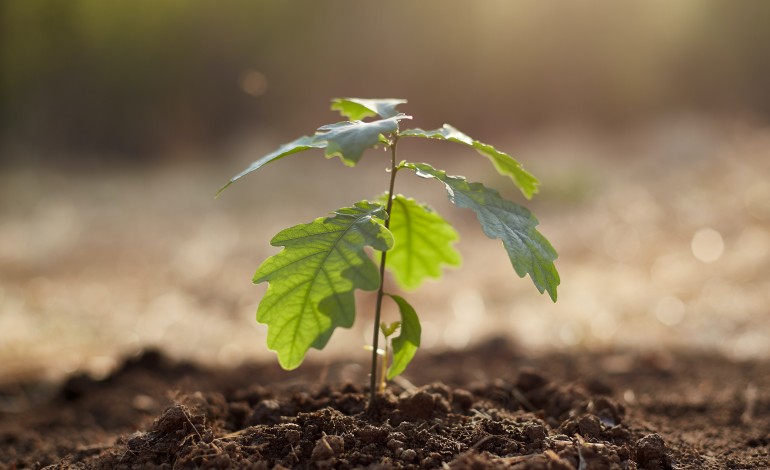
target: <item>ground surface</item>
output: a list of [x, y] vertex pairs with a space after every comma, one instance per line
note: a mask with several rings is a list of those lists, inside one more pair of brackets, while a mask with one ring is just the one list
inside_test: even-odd
[[564, 354], [528, 357], [501, 339], [463, 353], [423, 354], [409, 370], [406, 380], [391, 385], [369, 414], [365, 409], [365, 375], [357, 364], [336, 363], [317, 368], [308, 363], [295, 372], [281, 371], [272, 364], [243, 365], [233, 370], [208, 370], [188, 364], [173, 363], [157, 353], [146, 353], [127, 361], [111, 376], [98, 382], [83, 376], [71, 377], [59, 390], [35, 383], [1, 391], [5, 411], [0, 422], [0, 460], [3, 468], [351, 468], [439, 468], [620, 469], [757, 469], [770, 467], [770, 365], [765, 362], [732, 362], [716, 356], [650, 355], [617, 352], [602, 354]]
[[[153, 464], [189, 468], [256, 461], [272, 466], [366, 466], [369, 462], [466, 467], [471, 463], [574, 468], [654, 468], [670, 463], [681, 468], [768, 468], [770, 345], [770, 129], [743, 122], [682, 115], [629, 132], [587, 133], [557, 128], [538, 135], [477, 135], [518, 157], [543, 183], [541, 195], [526, 201], [478, 155], [437, 141], [399, 145], [405, 159], [422, 161], [501, 189], [506, 197], [530, 207], [560, 255], [556, 263], [563, 280], [556, 305], [515, 275], [498, 241], [486, 239], [472, 213], [451, 206], [443, 188], [407, 174], [398, 180], [396, 190], [432, 205], [458, 229], [464, 265], [406, 295], [421, 317], [423, 335], [418, 358], [405, 377], [417, 386], [397, 382], [371, 415], [362, 415], [371, 317], [372, 293], [359, 294], [359, 317], [351, 330], [337, 330], [325, 351], [310, 351], [307, 366], [291, 374], [280, 372], [265, 345], [266, 328], [253, 320], [264, 286], [249, 282], [258, 264], [277, 251], [268, 241], [279, 230], [380, 193], [387, 180], [383, 153], [371, 152], [353, 169], [310, 152], [269, 166], [213, 199], [214, 191], [233, 174], [286, 139], [267, 135], [224, 152], [220, 159], [169, 161], [165, 167], [81, 168], [25, 166], [0, 170], [0, 465], [19, 468], [50, 465], [143, 468]], [[154, 347], [168, 357], [193, 361], [201, 366], [170, 365], [151, 356], [124, 365], [123, 359]], [[493, 337], [506, 337], [527, 355], [502, 346]], [[397, 311], [385, 309], [385, 321], [397, 318]]]

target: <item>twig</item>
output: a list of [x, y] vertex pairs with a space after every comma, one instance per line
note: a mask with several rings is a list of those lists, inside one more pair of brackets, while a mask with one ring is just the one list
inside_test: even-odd
[[199, 438], [202, 443], [203, 440], [202, 436], [199, 432], [189, 417], [187, 411], [183, 409], [183, 414], [187, 421], [192, 427], [195, 433]]
[[474, 415], [472, 419], [474, 420], [477, 418], [487, 419], [492, 420], [492, 416], [485, 412], [486, 411], [479, 410], [474, 408], [470, 410], [473, 414]]
[[485, 443], [494, 438], [500, 436], [492, 435], [488, 435], [478, 441], [471, 446], [469, 450], [474, 450], [476, 449]]
[[587, 470], [587, 463], [582, 453], [581, 449], [586, 442], [580, 434], [576, 434], [577, 443], [576, 444], [576, 448], [578, 453], [579, 461], [579, 465], [578, 470]]
[[246, 428], [238, 431], [233, 432], [215, 439], [212, 441], [217, 441], [230, 439], [238, 437], [243, 434], [251, 428]]

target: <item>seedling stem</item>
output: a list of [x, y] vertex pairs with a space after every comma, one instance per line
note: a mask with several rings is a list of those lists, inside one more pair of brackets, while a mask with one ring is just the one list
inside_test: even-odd
[[[384, 295], [384, 288], [385, 270], [387, 258], [387, 251], [381, 251], [379, 271], [380, 275], [380, 281], [377, 293], [373, 331], [372, 354], [370, 377], [370, 388], [369, 407], [373, 404], [377, 389], [377, 371], [379, 332], [381, 317], [382, 302]], [[396, 162], [396, 149], [399, 135], [395, 134], [389, 146], [391, 153], [390, 180], [387, 196], [387, 204], [386, 209], [387, 217], [384, 222], [384, 227], [389, 230], [390, 224], [390, 217], [392, 210], [393, 199], [395, 180], [398, 169]]]

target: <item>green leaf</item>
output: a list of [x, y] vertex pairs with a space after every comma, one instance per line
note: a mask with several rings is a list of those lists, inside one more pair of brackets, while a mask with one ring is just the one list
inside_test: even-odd
[[[233, 183], [244, 176], [257, 170], [267, 164], [287, 156], [313, 148], [325, 148], [325, 155], [328, 159], [338, 155], [347, 166], [354, 166], [359, 161], [365, 150], [385, 142], [383, 134], [392, 133], [399, 130], [398, 121], [405, 119], [412, 119], [410, 115], [398, 114], [388, 118], [370, 122], [352, 121], [341, 122], [320, 127], [313, 136], [303, 136], [293, 141], [283, 145], [274, 151], [253, 162], [250, 166], [232, 178], [216, 192], [217, 197]], [[383, 109], [379, 110], [386, 113], [387, 108]], [[372, 100], [377, 102], [386, 100]], [[400, 100], [390, 100], [395, 102]], [[378, 109], [384, 106], [380, 105]]]
[[349, 166], [354, 166], [360, 159], [366, 149], [373, 147], [382, 142], [381, 138], [382, 134], [391, 133], [398, 131], [398, 121], [404, 119], [411, 119], [411, 116], [399, 115], [389, 118], [370, 122], [354, 121], [345, 121], [320, 127], [313, 138], [315, 142], [322, 141], [326, 143], [325, 155], [328, 159], [338, 155], [343, 163]]
[[399, 136], [427, 138], [450, 141], [460, 143], [473, 148], [479, 153], [489, 159], [500, 174], [511, 178], [514, 183], [522, 192], [527, 199], [531, 199], [534, 194], [538, 192], [539, 182], [534, 176], [525, 170], [521, 164], [509, 155], [496, 149], [492, 146], [475, 140], [448, 124], [444, 124], [441, 128], [429, 131], [425, 131], [419, 128], [402, 131]]
[[[459, 238], [457, 232], [442, 217], [427, 206], [418, 203], [413, 199], [398, 195], [394, 197], [390, 218], [389, 228], [395, 240], [394, 246], [388, 253], [386, 268], [390, 270], [401, 289], [415, 289], [427, 278], [440, 278], [442, 265], [455, 266], [461, 265], [461, 256], [453, 245]], [[387, 203], [386, 199], [380, 202]]]
[[401, 166], [415, 171], [418, 176], [437, 179], [445, 184], [451, 201], [459, 207], [470, 208], [475, 212], [484, 232], [488, 237], [501, 239], [515, 270], [520, 277], [529, 274], [534, 284], [541, 293], [547, 291], [554, 302], [557, 297], [557, 287], [561, 280], [553, 262], [559, 256], [546, 238], [535, 229], [539, 221], [525, 208], [502, 198], [497, 191], [486, 187], [480, 183], [469, 183], [465, 178], [458, 176], [448, 176], [445, 172], [434, 168], [427, 164], [403, 163]]
[[240, 173], [231, 178], [228, 182], [217, 191], [216, 196], [218, 196], [235, 181], [267, 164], [280, 159], [286, 156], [313, 148], [322, 148], [326, 147], [326, 142], [322, 141], [316, 141], [314, 137], [303, 136], [293, 141], [285, 144], [274, 151], [255, 161], [247, 168]]
[[331, 109], [339, 111], [342, 116], [346, 117], [352, 121], [361, 120], [367, 117], [378, 115], [382, 118], [389, 118], [394, 117], [400, 114], [395, 107], [408, 102], [402, 99], [372, 99], [350, 98], [337, 98], [332, 100], [332, 104]]
[[421, 326], [417, 315], [413, 307], [402, 297], [395, 295], [387, 294], [397, 303], [402, 319], [400, 333], [398, 337], [394, 338], [392, 342], [393, 348], [393, 361], [387, 371], [387, 379], [389, 380], [401, 374], [406, 368], [413, 358], [420, 344], [421, 332]]
[[354, 289], [373, 290], [378, 288], [380, 279], [378, 269], [364, 251], [366, 245], [380, 251], [388, 250], [393, 244], [392, 234], [376, 220], [387, 218], [384, 208], [379, 204], [362, 201], [349, 208], [340, 209], [331, 216], [282, 230], [271, 241], [271, 245], [286, 247], [280, 252], [264, 261], [254, 275], [254, 283], [269, 281], [269, 287], [259, 306], [256, 320], [268, 325], [267, 346], [278, 353], [279, 364], [286, 369], [295, 368], [301, 363], [309, 347], [324, 347], [335, 327], [352, 327], [355, 315]]
[[394, 334], [396, 330], [400, 327], [401, 323], [399, 320], [388, 325], [385, 321], [380, 323], [380, 330], [385, 338], [388, 338]]

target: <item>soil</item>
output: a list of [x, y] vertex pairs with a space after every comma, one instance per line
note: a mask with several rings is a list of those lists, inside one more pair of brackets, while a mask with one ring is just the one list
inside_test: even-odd
[[368, 410], [365, 368], [352, 363], [306, 364], [296, 371], [282, 371], [273, 363], [243, 365], [231, 370], [214, 370], [188, 363], [173, 362], [154, 350], [128, 359], [111, 375], [101, 381], [77, 374], [58, 386], [45, 383], [5, 384], [0, 390], [0, 468], [188, 469], [375, 468], [657, 469], [770, 469], [770, 363], [759, 361], [734, 362], [716, 355], [689, 353], [648, 353], [630, 352], [525, 354], [504, 340], [493, 340], [471, 350], [438, 354], [420, 353], [403, 380], [393, 382]]

